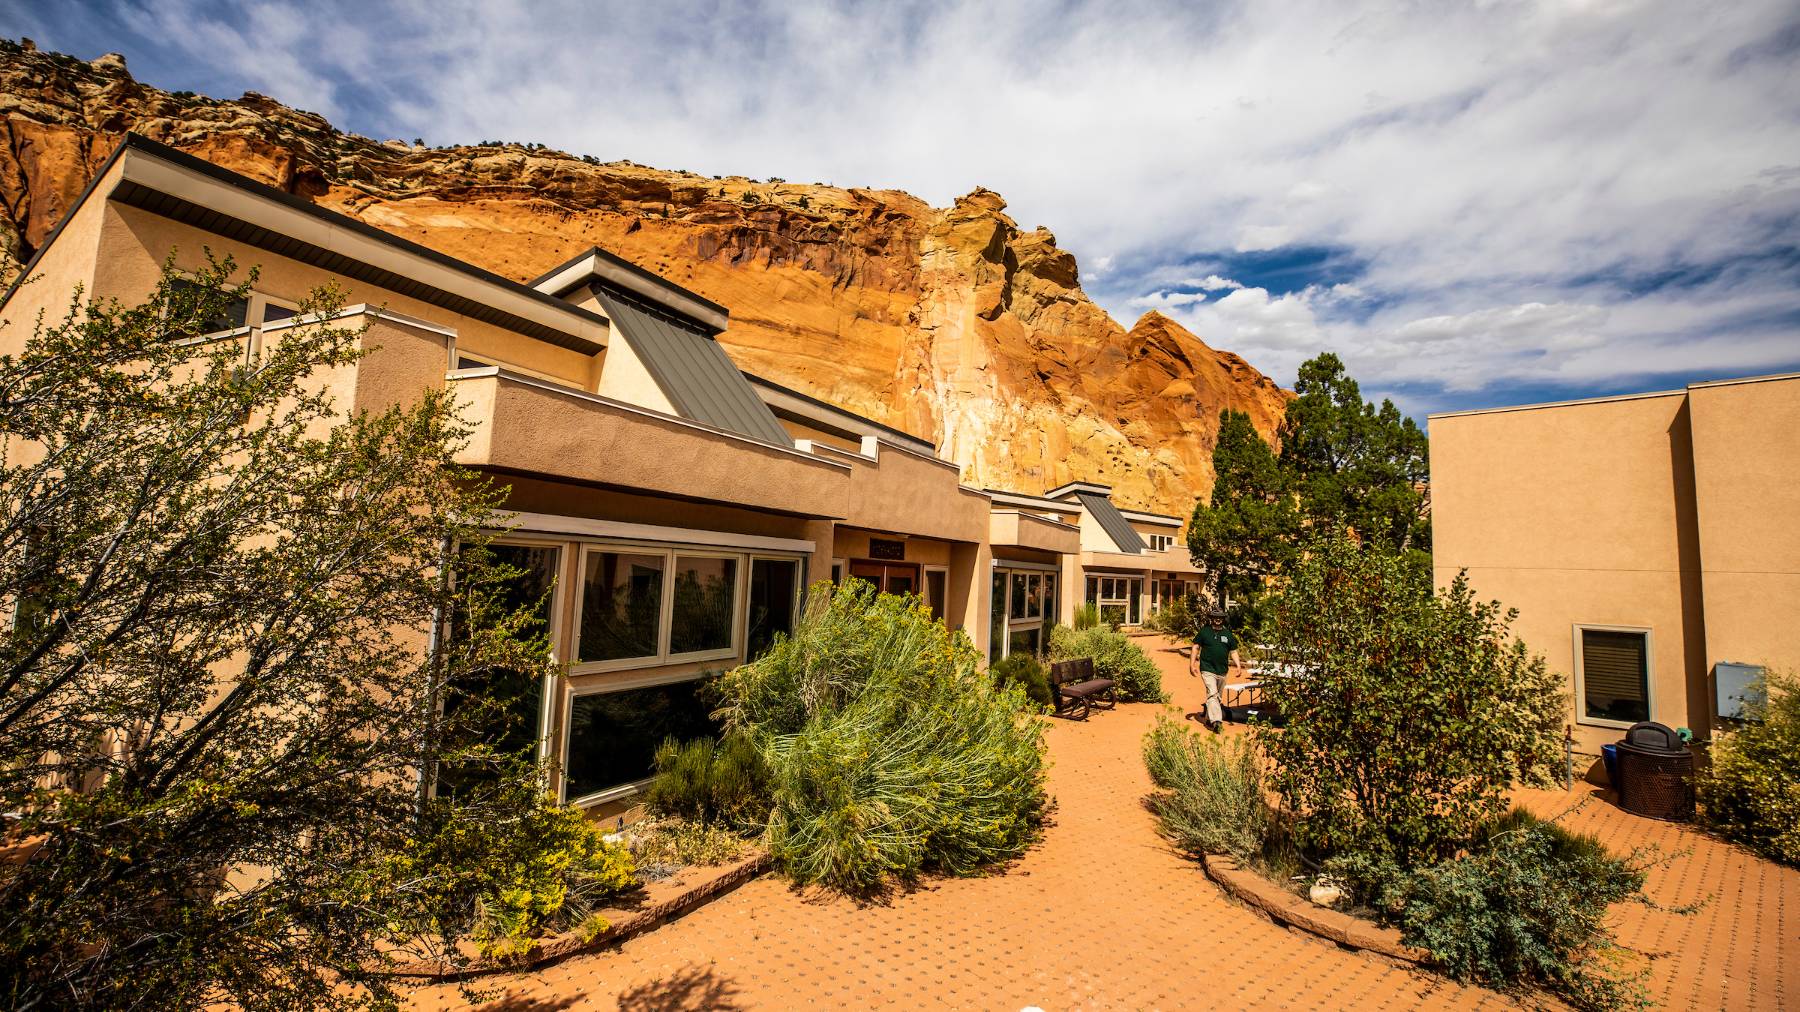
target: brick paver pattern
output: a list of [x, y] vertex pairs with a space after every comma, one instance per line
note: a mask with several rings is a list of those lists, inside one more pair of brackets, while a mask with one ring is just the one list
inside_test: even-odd
[[[504, 996], [483, 1008], [513, 1012], [583, 1009], [885, 1008], [1068, 1009], [1512, 1007], [1512, 999], [1336, 946], [1280, 926], [1227, 899], [1192, 862], [1167, 848], [1142, 802], [1151, 788], [1140, 757], [1140, 739], [1162, 707], [1127, 704], [1083, 722], [1055, 720], [1049, 731], [1053, 817], [1040, 845], [996, 875], [970, 879], [934, 879], [874, 906], [815, 891], [800, 892], [769, 875], [641, 938], [530, 973], [483, 980]], [[1687, 853], [1651, 875], [1648, 893], [1671, 906], [1714, 896], [1702, 913], [1686, 917], [1633, 905], [1615, 913], [1623, 942], [1652, 954], [1650, 992], [1661, 1005], [1677, 1008], [1780, 1008], [1800, 1003], [1800, 874], [1683, 828], [1634, 817], [1595, 799], [1570, 819], [1620, 851], [1648, 843]], [[1154, 653], [1180, 710], [1197, 710], [1205, 692], [1174, 651], [1158, 648]], [[1546, 813], [1567, 807], [1596, 790], [1581, 784], [1573, 794], [1533, 793], [1527, 803]], [[463, 1007], [457, 989], [433, 986], [414, 994], [420, 1009]]]

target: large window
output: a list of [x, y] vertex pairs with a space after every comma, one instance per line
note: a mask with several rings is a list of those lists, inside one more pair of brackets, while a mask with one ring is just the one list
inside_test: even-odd
[[996, 661], [1010, 653], [1020, 651], [1037, 653], [1049, 645], [1043, 639], [1043, 628], [1056, 617], [1056, 574], [1032, 570], [1002, 570], [995, 571], [993, 581], [992, 622], [990, 628], [990, 662]]
[[[230, 296], [224, 299], [214, 316], [202, 322], [196, 334], [183, 336], [208, 336], [235, 331], [248, 327], [259, 327], [295, 317], [297, 309], [296, 305], [252, 290], [247, 296]], [[197, 282], [177, 278], [173, 283], [171, 310], [179, 314], [192, 311], [205, 291]]]
[[738, 561], [733, 557], [677, 555], [675, 559], [673, 601], [669, 652], [671, 656], [730, 653], [734, 648], [733, 636], [736, 608]]
[[776, 634], [787, 634], [792, 632], [799, 591], [799, 564], [797, 560], [756, 558], [751, 561], [747, 631], [746, 658], [753, 660], [765, 652], [774, 641]]
[[662, 591], [666, 557], [660, 554], [591, 550], [584, 556], [581, 612], [576, 661], [587, 662], [654, 658], [659, 654], [658, 639], [662, 613]]
[[1141, 622], [1140, 601], [1142, 580], [1137, 578], [1090, 576], [1087, 583], [1087, 600], [1098, 607], [1100, 620], [1110, 625], [1137, 625]]
[[719, 728], [711, 716], [711, 704], [702, 681], [683, 682], [615, 692], [597, 692], [575, 696], [571, 702], [567, 730], [566, 775], [566, 800], [573, 801], [635, 784], [652, 776], [654, 750], [667, 738], [682, 740], [718, 736]]
[[[541, 754], [545, 733], [542, 715], [545, 686], [539, 672], [503, 669], [482, 672], [478, 679], [451, 682], [442, 701], [447, 716], [453, 716], [471, 706], [480, 705], [488, 709], [482, 727], [473, 730], [483, 742], [533, 761]], [[489, 549], [495, 560], [513, 571], [513, 575], [501, 589], [501, 604], [509, 610], [527, 610], [534, 620], [519, 632], [524, 637], [541, 637], [553, 643], [555, 587], [562, 555], [560, 547], [519, 544], [495, 544]], [[437, 790], [451, 792], [486, 778], [480, 769], [445, 765], [438, 770]], [[467, 634], [464, 617], [452, 614], [449, 633], [453, 643]]]
[[1579, 627], [1576, 631], [1578, 662], [1577, 669], [1583, 717], [1585, 721], [1623, 726], [1650, 719], [1651, 706], [1649, 674], [1650, 658], [1649, 633], [1643, 630]]

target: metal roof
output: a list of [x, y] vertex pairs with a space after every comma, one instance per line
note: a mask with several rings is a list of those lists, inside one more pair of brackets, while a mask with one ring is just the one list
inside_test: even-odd
[[1148, 547], [1140, 535], [1118, 511], [1107, 496], [1079, 490], [1073, 493], [1083, 506], [1092, 514], [1121, 552], [1134, 553], [1146, 551]]
[[792, 440], [729, 356], [698, 321], [667, 311], [630, 292], [608, 284], [596, 284], [592, 287], [614, 324], [622, 332], [656, 382], [682, 416], [780, 446], [792, 446]]

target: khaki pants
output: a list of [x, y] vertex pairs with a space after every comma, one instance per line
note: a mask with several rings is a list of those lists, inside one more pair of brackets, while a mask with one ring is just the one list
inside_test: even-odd
[[1219, 723], [1223, 721], [1222, 694], [1227, 675], [1202, 669], [1201, 674], [1207, 690], [1207, 696], [1205, 708], [1206, 719], [1212, 723]]

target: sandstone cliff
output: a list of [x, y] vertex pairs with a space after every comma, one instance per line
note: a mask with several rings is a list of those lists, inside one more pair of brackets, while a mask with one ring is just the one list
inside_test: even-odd
[[1277, 424], [1288, 395], [1237, 356], [1212, 349], [1166, 316], [1148, 313], [1128, 332], [1082, 293], [1075, 260], [1046, 229], [1020, 230], [998, 194], [979, 188], [943, 210], [903, 192], [702, 176], [572, 156], [533, 145], [491, 143], [431, 149], [342, 133], [322, 118], [250, 92], [232, 102], [161, 91], [134, 81], [116, 54], [89, 62], [0, 41], [0, 201], [0, 243], [23, 260], [42, 242], [125, 131], [135, 131], [512, 278], [527, 279], [595, 243], [731, 308], [731, 326], [721, 339], [745, 369], [928, 438], [963, 467], [966, 483], [1036, 491], [1076, 478], [1110, 483], [1126, 505], [1185, 516], [1211, 485], [1210, 455], [1222, 406], [1245, 410], [1266, 434]]

